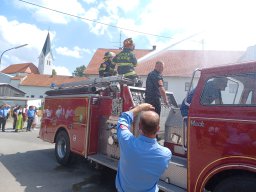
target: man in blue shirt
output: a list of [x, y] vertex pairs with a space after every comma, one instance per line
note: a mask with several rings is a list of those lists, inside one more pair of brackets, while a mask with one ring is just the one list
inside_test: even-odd
[[27, 125], [26, 131], [31, 131], [31, 127], [34, 119], [35, 117], [36, 111], [34, 106], [29, 106], [29, 108], [27, 112], [27, 118], [28, 116]]
[[[156, 138], [156, 134], [159, 129], [159, 115], [153, 111], [154, 107], [150, 104], [146, 103], [143, 103], [134, 108], [127, 112], [122, 113], [118, 121], [117, 129], [117, 133], [120, 150], [120, 157], [116, 179], [116, 187], [119, 192], [135, 192], [139, 191], [148, 192], [155, 192], [159, 190], [157, 183], [160, 177], [168, 167], [172, 154], [169, 149], [158, 144]], [[141, 133], [137, 138], [129, 131], [131, 127], [133, 122], [133, 118], [137, 116], [141, 112], [139, 125]]]
[[6, 104], [5, 104], [1, 106], [0, 109], [0, 129], [2, 129], [2, 132], [5, 132], [5, 127], [8, 116], [8, 114], [10, 110], [10, 106]]

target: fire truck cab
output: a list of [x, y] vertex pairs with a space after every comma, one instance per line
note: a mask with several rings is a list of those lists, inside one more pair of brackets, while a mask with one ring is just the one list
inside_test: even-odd
[[[256, 190], [256, 75], [256, 62], [251, 62], [205, 69], [199, 69], [194, 72], [191, 82], [190, 90], [195, 89], [187, 117], [182, 117], [173, 93], [167, 93], [171, 107], [162, 106], [161, 119], [161, 129], [159, 133], [159, 143], [171, 149], [173, 156], [168, 168], [161, 177], [158, 184], [160, 189], [164, 191], [177, 192], [188, 191], [192, 192], [207, 191], [217, 192], [228, 191], [251, 191]], [[143, 102], [145, 89], [129, 86], [129, 80], [119, 76], [113, 76], [88, 80], [81, 82], [65, 84], [58, 89], [45, 92], [49, 96], [45, 98], [44, 110], [39, 137], [44, 140], [55, 144], [55, 153], [57, 161], [64, 165], [69, 163], [73, 153], [83, 156], [89, 160], [116, 170], [119, 157], [119, 148], [116, 133], [116, 127], [118, 118], [121, 113]], [[132, 130], [133, 134], [138, 136], [138, 118], [134, 123]], [[222, 88], [214, 88], [216, 79], [225, 81]]]

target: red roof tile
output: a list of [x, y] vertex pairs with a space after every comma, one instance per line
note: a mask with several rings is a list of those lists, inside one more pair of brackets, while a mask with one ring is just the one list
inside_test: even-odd
[[24, 63], [20, 64], [13, 64], [9, 66], [0, 72], [7, 74], [24, 73], [26, 73], [31, 74], [29, 73], [39, 74], [38, 68], [32, 63]]
[[136, 68], [137, 75], [146, 75], [154, 69], [156, 61], [161, 60], [165, 63], [165, 68], [163, 72], [163, 76], [191, 76], [192, 72], [197, 68], [211, 67], [225, 64], [229, 64], [237, 62], [244, 52], [240, 51], [211, 51], [189, 50], [168, 50], [161, 53], [157, 54], [153, 57], [147, 60], [141, 60]]
[[76, 77], [70, 76], [52, 75], [34, 74], [29, 74], [24, 79], [20, 84], [20, 85], [25, 86], [34, 86], [45, 87], [49, 87], [52, 83], [56, 83], [54, 84], [59, 85], [65, 83], [75, 82], [85, 80], [88, 78], [84, 77]]
[[[116, 54], [120, 52], [122, 50], [118, 49], [106, 49], [100, 48], [98, 49], [97, 49], [90, 62], [85, 70], [85, 72], [83, 73], [90, 75], [96, 75], [98, 74], [98, 70], [100, 65], [104, 60], [103, 59], [105, 53], [109, 51], [114, 52]], [[144, 56], [152, 51], [153, 50], [149, 50], [135, 49], [133, 52], [135, 55], [137, 59], [138, 59]]]

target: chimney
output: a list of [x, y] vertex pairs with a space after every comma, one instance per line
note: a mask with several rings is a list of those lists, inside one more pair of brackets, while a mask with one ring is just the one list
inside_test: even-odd
[[156, 45], [154, 45], [152, 46], [153, 50], [156, 50]]

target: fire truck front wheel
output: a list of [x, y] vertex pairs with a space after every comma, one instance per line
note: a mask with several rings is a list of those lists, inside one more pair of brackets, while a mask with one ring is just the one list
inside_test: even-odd
[[58, 163], [60, 163], [62, 165], [68, 165], [70, 163], [72, 156], [72, 154], [70, 150], [70, 143], [68, 134], [64, 131], [60, 131], [62, 132], [59, 132], [56, 139], [55, 148], [55, 155]]
[[214, 192], [255, 192], [256, 188], [256, 177], [252, 176], [248, 176], [244, 175], [246, 176], [236, 176], [230, 177], [225, 179], [217, 185], [213, 191]]

